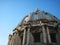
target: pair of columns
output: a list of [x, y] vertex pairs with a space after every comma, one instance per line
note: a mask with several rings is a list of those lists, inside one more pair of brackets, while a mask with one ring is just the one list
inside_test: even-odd
[[[30, 28], [28, 28], [28, 30], [26, 31], [26, 29], [24, 29], [24, 33], [23, 33], [23, 42], [22, 42], [22, 45], [28, 45], [29, 44], [29, 36], [30, 36], [29, 33], [30, 33]], [[27, 34], [27, 36], [26, 35]], [[28, 39], [26, 40], [26, 39]], [[27, 37], [27, 38], [26, 38]]]
[[43, 42], [46, 43], [47, 43], [47, 38], [48, 40], [48, 42], [51, 43], [50, 32], [49, 34], [49, 29], [50, 28], [46, 27], [47, 28], [46, 30], [44, 26], [42, 26], [43, 38]]
[[[43, 42], [46, 43], [47, 43], [47, 40], [48, 38], [48, 42], [51, 43], [50, 32], [49, 34], [49, 30], [48, 26], [46, 30], [44, 26], [42, 26], [43, 38]], [[29, 45], [29, 38], [30, 28], [28, 28], [27, 32], [26, 29], [24, 30], [23, 37], [23, 44], [21, 45]], [[26, 32], [27, 34], [27, 42], [26, 39]], [[26, 44], [25, 42], [26, 40]]]

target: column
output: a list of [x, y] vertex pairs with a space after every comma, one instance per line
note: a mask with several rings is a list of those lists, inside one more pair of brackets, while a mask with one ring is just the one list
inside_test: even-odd
[[42, 26], [43, 38], [43, 42], [46, 43], [47, 43], [46, 33], [45, 28], [46, 27]]
[[49, 32], [49, 28], [47, 26], [47, 34], [49, 43], [51, 43], [50, 33]]
[[58, 41], [56, 41], [58, 45], [60, 43], [58, 31], [56, 34], [56, 39]]
[[43, 43], [43, 36], [41, 31], [40, 36], [40, 42]]
[[25, 45], [25, 40], [26, 34], [26, 30], [24, 28], [23, 39], [23, 44], [21, 45]]
[[60, 44], [60, 31], [58, 27], [56, 34], [56, 40], [57, 44]]
[[28, 28], [27, 33], [27, 41], [26, 45], [29, 45], [29, 40], [30, 32], [30, 28]]

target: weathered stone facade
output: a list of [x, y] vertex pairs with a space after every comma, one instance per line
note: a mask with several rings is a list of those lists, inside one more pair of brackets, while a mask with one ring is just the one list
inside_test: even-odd
[[24, 18], [21, 22], [22, 23], [18, 24], [18, 26], [13, 30], [13, 34], [11, 35], [10, 33], [9, 38], [8, 45], [60, 45], [60, 20], [58, 19], [54, 16], [49, 13], [42, 11], [41, 11], [37, 9], [36, 11], [31, 13], [25, 17]]

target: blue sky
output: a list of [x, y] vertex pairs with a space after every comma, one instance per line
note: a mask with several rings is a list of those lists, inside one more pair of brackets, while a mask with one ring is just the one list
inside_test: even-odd
[[25, 16], [31, 12], [35, 11], [36, 7], [37, 8], [43, 11], [43, 10], [50, 13], [54, 15], [60, 19], [60, 0], [0, 0], [0, 45], [7, 45], [8, 39], [8, 35], [12, 33], [13, 30], [23, 18]]

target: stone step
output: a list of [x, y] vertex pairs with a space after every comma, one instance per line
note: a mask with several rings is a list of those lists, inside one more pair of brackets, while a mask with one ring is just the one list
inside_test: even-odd
[[32, 45], [59, 45], [57, 44], [49, 44], [39, 43], [35, 43]]

